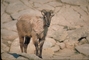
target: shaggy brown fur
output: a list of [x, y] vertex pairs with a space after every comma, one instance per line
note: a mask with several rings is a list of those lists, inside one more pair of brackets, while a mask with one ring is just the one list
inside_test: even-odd
[[[36, 49], [36, 55], [40, 57], [41, 59], [42, 57], [42, 49], [44, 42], [47, 32], [49, 26], [51, 21], [51, 19], [53, 15], [52, 16], [53, 11], [51, 9], [50, 11], [42, 10], [41, 12], [43, 16], [44, 17], [35, 16], [27, 15], [23, 15], [19, 17], [17, 23], [16, 24], [17, 28], [20, 41], [19, 40], [20, 44], [21, 52], [26, 52], [27, 54], [27, 47], [30, 41], [31, 38], [31, 36]], [[25, 37], [25, 42], [24, 40]]]

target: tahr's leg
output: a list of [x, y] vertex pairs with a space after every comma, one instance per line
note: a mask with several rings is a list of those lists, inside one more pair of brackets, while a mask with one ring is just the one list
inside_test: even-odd
[[42, 52], [44, 41], [45, 40], [39, 39], [39, 44], [38, 48], [39, 52], [38, 54], [40, 55], [38, 55], [41, 59], [42, 57]]
[[38, 57], [38, 43], [37, 36], [33, 36], [33, 42], [35, 46], [36, 54]]
[[28, 45], [30, 42], [31, 37], [26, 36], [25, 38], [24, 47], [24, 52], [27, 53], [27, 49]]
[[23, 36], [19, 36], [19, 40], [21, 52], [23, 52], [23, 48], [24, 38]]

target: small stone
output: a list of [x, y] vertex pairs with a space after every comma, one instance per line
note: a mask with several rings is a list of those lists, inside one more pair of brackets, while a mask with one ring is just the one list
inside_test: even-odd
[[66, 48], [73, 49], [74, 49], [74, 44], [70, 43], [72, 42], [69, 42], [65, 43]]
[[60, 50], [60, 47], [57, 45], [55, 45], [55, 46], [51, 48], [54, 52], [56, 52]]
[[63, 49], [65, 48], [65, 44], [63, 43], [59, 43], [60, 48]]
[[52, 47], [53, 46], [57, 43], [56, 42], [54, 39], [50, 38], [46, 38], [45, 43], [44, 41], [43, 49]]
[[9, 41], [8, 40], [8, 44], [11, 44], [13, 42]]

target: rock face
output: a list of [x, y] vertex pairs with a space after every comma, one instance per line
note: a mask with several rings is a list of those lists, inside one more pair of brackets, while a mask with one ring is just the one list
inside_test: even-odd
[[[67, 60], [66, 59], [70, 60], [75, 59], [80, 59], [84, 60], [85, 59], [89, 60], [89, 53], [88, 55], [89, 48], [88, 43], [89, 45], [89, 0], [37, 0], [39, 1], [35, 0], [1, 0], [1, 55], [3, 59], [4, 60], [13, 60], [11, 59], [18, 60], [25, 60], [34, 59], [34, 57], [37, 57], [37, 59], [40, 59], [36, 56], [35, 55], [35, 47], [32, 41], [32, 38], [30, 44], [28, 46], [27, 50], [27, 54], [25, 54], [21, 53], [19, 41], [18, 34], [16, 26], [16, 23], [19, 16], [26, 14], [34, 15], [37, 16], [42, 17], [41, 11], [42, 9], [53, 10], [54, 12], [54, 16], [52, 18], [50, 26], [48, 29], [47, 35], [43, 46], [43, 51], [42, 53], [43, 59], [63, 59]], [[16, 55], [17, 57], [17, 58], [13, 56]], [[79, 52], [75, 51], [78, 50]], [[32, 53], [32, 58], [31, 56]]]
[[75, 47], [79, 52], [88, 56], [89, 56], [89, 44], [85, 44]]
[[9, 40], [14, 40], [17, 36], [18, 38], [18, 33], [16, 33], [16, 32], [4, 29], [1, 29], [1, 31], [2, 39]]
[[11, 55], [7, 53], [2, 53], [2, 57], [1, 55], [2, 59], [3, 60], [15, 60], [17, 58], [15, 58]]

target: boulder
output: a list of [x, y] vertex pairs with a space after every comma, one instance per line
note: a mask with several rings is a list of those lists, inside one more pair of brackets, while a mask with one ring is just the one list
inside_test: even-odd
[[[64, 27], [65, 26], [70, 26], [71, 25], [69, 21], [65, 19], [65, 17], [60, 14], [63, 14], [64, 10], [63, 12], [64, 8], [65, 7], [61, 7], [63, 8], [63, 10], [59, 12], [59, 9], [58, 12], [53, 12], [56, 13], [52, 18], [51, 23], [52, 25], [56, 25]], [[57, 8], [60, 9], [62, 8]], [[55, 22], [55, 20], [56, 20], [56, 21]]]
[[[82, 19], [78, 22], [82, 22], [77, 25], [85, 26], [89, 25], [88, 23], [89, 23], [88, 19], [89, 19], [88, 15], [89, 17], [87, 10], [85, 13], [84, 11], [86, 10], [84, 10], [80, 7], [76, 7], [74, 6], [72, 7], [75, 11], [80, 13], [80, 18], [78, 19]], [[84, 9], [86, 7], [84, 6], [85, 4], [83, 5]], [[83, 23], [83, 21], [84, 21], [84, 22]]]
[[77, 46], [74, 48], [79, 51], [81, 53], [87, 56], [89, 56], [89, 44], [85, 44]]
[[15, 21], [10, 21], [2, 25], [2, 28], [5, 29], [12, 31], [17, 32], [17, 29], [16, 24], [17, 20], [13, 20]]
[[61, 50], [57, 53], [55, 55], [64, 57], [68, 57], [74, 55], [75, 54], [75, 50], [71, 49], [66, 49], [66, 48], [62, 50]]
[[60, 38], [60, 42], [61, 41], [67, 40], [66, 39], [68, 35], [67, 31], [65, 31], [61, 34]]
[[12, 43], [10, 49], [10, 53], [21, 53], [19, 41], [19, 38], [16, 38]]
[[5, 4], [1, 4], [1, 17], [5, 12], [6, 6], [3, 5]]
[[50, 48], [53, 46], [55, 46], [56, 42], [54, 39], [50, 38], [46, 38], [45, 43], [44, 41], [43, 49]]
[[32, 38], [29, 45], [28, 44], [27, 53], [30, 54], [35, 54], [35, 50], [36, 52], [35, 47], [33, 43]]
[[88, 60], [89, 58], [89, 57], [85, 56], [84, 58], [83, 56], [83, 60]]
[[[1, 18], [1, 23], [5, 23], [11, 21], [12, 21], [11, 17], [9, 17], [11, 16], [6, 13], [4, 13]], [[3, 26], [2, 24], [1, 28]]]
[[40, 60], [40, 58], [34, 54], [30, 54], [24, 53], [21, 53], [17, 55], [20, 55], [20, 58], [18, 57], [19, 60], [22, 56], [23, 57], [26, 59], [31, 60], [36, 60], [34, 59]]
[[65, 43], [58, 43], [59, 47], [62, 49], [66, 48], [65, 47]]
[[15, 1], [16, 0], [3, 0], [9, 4], [11, 3], [15, 3], [20, 2], [19, 0]]
[[64, 45], [66, 45], [66, 49], [67, 48], [73, 49], [74, 48], [74, 44], [70, 43], [72, 42], [68, 42]]
[[7, 40], [13, 40], [18, 37], [18, 34], [16, 32], [5, 29], [1, 29], [1, 31], [2, 39]]
[[1, 56], [2, 60], [15, 60], [16, 58], [10, 54], [5, 52], [1, 54]]
[[1, 49], [6, 52], [10, 51], [9, 50], [9, 47], [3, 43], [1, 43]]
[[70, 60], [82, 60], [83, 59], [83, 55], [81, 54], [75, 54], [71, 56], [70, 55]]
[[67, 40], [70, 40], [77, 41], [81, 38], [83, 37], [87, 37], [89, 31], [87, 26], [83, 27], [82, 27], [72, 31], [68, 33]]
[[51, 48], [54, 52], [58, 52], [60, 49], [61, 48], [57, 45], [56, 45]]
[[43, 54], [42, 52], [43, 59], [47, 59], [52, 57], [54, 53], [54, 51], [50, 48], [45, 48], [47, 49], [43, 49]]
[[89, 44], [89, 33], [86, 38], [86, 39], [88, 42]]
[[6, 12], [10, 14], [18, 12], [27, 8], [27, 6], [25, 6], [22, 2], [18, 1], [19, 2], [10, 3], [6, 9]]
[[66, 40], [68, 34], [66, 33], [68, 32], [62, 29], [62, 31], [59, 30], [55, 31], [54, 32], [52, 36], [51, 34], [51, 38], [55, 39], [57, 41], [62, 42]]
[[44, 9], [49, 10], [54, 10], [54, 7], [51, 6], [47, 4], [43, 4], [35, 3], [34, 6], [36, 9], [40, 10]]
[[66, 47], [66, 48], [73, 49], [78, 45], [78, 41], [69, 40], [71, 41], [66, 41], [64, 42]]
[[86, 0], [76, 0], [78, 1], [74, 0], [73, 1], [69, 0], [60, 0], [64, 3], [66, 3], [72, 5], [84, 5], [88, 4]]
[[15, 60], [29, 60], [27, 58], [23, 57], [19, 57]]
[[46, 3], [54, 7], [62, 6], [63, 4], [60, 2], [53, 1], [48, 3]]
[[40, 1], [33, 0], [29, 0], [33, 2], [42, 3], [42, 4], [45, 3], [52, 1], [50, 0], [43, 0], [45, 1], [39, 0]]

